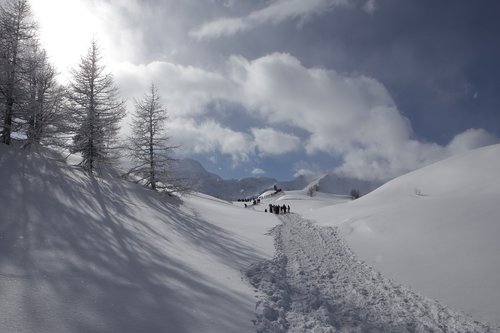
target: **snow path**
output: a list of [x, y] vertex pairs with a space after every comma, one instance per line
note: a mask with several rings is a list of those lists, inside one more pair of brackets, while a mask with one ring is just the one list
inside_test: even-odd
[[276, 255], [273, 260], [254, 264], [247, 270], [246, 274], [251, 284], [265, 295], [256, 304], [257, 317], [255, 324], [257, 332], [382, 332], [386, 333], [423, 332], [496, 332], [492, 328], [465, 315], [451, 310], [430, 299], [422, 297], [406, 288], [396, 284], [357, 259], [335, 228], [320, 228], [294, 214], [280, 216], [283, 223], [272, 230], [275, 237]]

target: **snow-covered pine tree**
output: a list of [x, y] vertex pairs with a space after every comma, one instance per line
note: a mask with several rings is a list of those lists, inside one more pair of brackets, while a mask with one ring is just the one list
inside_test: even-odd
[[26, 62], [27, 50], [34, 44], [32, 44], [36, 37], [37, 27], [33, 20], [28, 0], [7, 0], [4, 4], [0, 4], [0, 98], [2, 105], [2, 122], [0, 132], [0, 142], [10, 144], [14, 125], [13, 121], [15, 117], [15, 108], [26, 95], [24, 88], [23, 76], [26, 70]]
[[82, 58], [78, 67], [72, 71], [72, 79], [69, 85], [69, 91], [68, 95], [69, 105], [73, 115], [74, 133], [73, 142], [70, 150], [75, 153], [81, 153], [82, 158], [81, 166], [91, 173], [99, 164], [111, 162], [117, 156], [116, 151], [118, 147], [117, 135], [119, 130], [119, 123], [125, 114], [124, 101], [119, 98], [118, 90], [114, 84], [112, 75], [106, 71], [97, 42], [93, 40], [87, 54]]
[[168, 170], [169, 163], [173, 161], [169, 156], [169, 152], [177, 147], [168, 145], [169, 139], [165, 132], [166, 121], [168, 117], [166, 108], [162, 105], [158, 91], [154, 84], [152, 84], [148, 93], [135, 103], [135, 111], [132, 121], [132, 132], [129, 138], [129, 147], [132, 159], [133, 166], [127, 174], [134, 175], [137, 182], [142, 184], [155, 190], [173, 190], [178, 181], [169, 177]]

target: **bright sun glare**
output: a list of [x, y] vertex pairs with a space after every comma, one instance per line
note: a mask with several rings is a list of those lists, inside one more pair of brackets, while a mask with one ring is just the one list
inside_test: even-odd
[[93, 36], [104, 36], [101, 22], [96, 14], [90, 9], [91, 4], [85, 5], [83, 1], [77, 0], [31, 0], [31, 4], [33, 13], [39, 24], [40, 38], [52, 61], [58, 68], [61, 80], [67, 80], [69, 71], [77, 64], [88, 48]]

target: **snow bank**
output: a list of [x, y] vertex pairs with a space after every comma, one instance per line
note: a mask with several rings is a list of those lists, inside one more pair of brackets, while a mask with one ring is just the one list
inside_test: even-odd
[[91, 177], [60, 162], [0, 145], [0, 332], [9, 332], [253, 332], [255, 293], [249, 284], [242, 280], [241, 271], [255, 261], [271, 257], [273, 253], [272, 238], [263, 235], [278, 222], [276, 218], [259, 212], [252, 212], [206, 196], [186, 198], [186, 205], [175, 199], [162, 196], [132, 184], [112, 179]]
[[393, 180], [375, 191], [355, 201], [345, 204], [328, 207], [306, 214], [305, 218], [314, 219], [322, 226], [339, 226], [353, 250], [368, 263], [390, 277], [448, 305], [494, 324], [500, 325], [500, 207], [500, 183], [499, 179], [500, 161], [500, 144], [478, 149], [434, 164]]

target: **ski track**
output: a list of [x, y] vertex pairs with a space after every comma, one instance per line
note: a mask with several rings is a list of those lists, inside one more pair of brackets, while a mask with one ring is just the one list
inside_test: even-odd
[[322, 333], [345, 332], [403, 333], [408, 332], [497, 332], [498, 331], [463, 314], [452, 310], [433, 300], [423, 297], [408, 289], [396, 284], [359, 260], [353, 253], [339, 234], [337, 228], [321, 228], [303, 219], [297, 214], [279, 215], [283, 223], [275, 227], [271, 232], [275, 237], [276, 254], [274, 259], [253, 264], [246, 270], [246, 275], [250, 282], [263, 296], [259, 296], [256, 308], [255, 328], [257, 332], [307, 332]]

